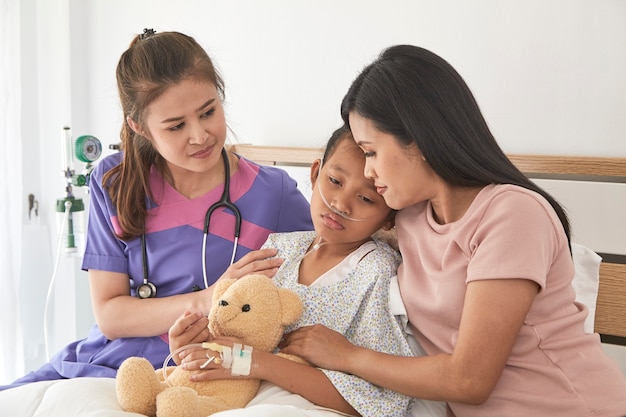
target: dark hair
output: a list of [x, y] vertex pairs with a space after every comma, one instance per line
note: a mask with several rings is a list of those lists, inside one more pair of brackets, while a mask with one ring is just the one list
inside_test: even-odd
[[124, 119], [120, 135], [122, 149], [124, 153], [122, 162], [104, 175], [103, 182], [118, 212], [118, 219], [123, 232], [120, 238], [129, 239], [141, 235], [144, 231], [147, 212], [145, 198], [152, 195], [149, 185], [149, 172], [153, 165], [166, 177], [170, 175], [164, 160], [148, 139], [134, 132], [125, 119], [129, 117], [140, 126], [144, 125], [146, 108], [169, 88], [187, 79], [210, 82], [216, 87], [221, 99], [224, 100], [224, 82], [207, 53], [192, 37], [176, 32], [168, 32], [156, 33], [152, 30], [144, 30], [143, 34], [135, 36], [128, 49], [121, 55], [116, 72], [118, 90]]
[[570, 227], [566, 212], [555, 199], [529, 179], [509, 160], [492, 135], [474, 97], [469, 88], [457, 71], [445, 60], [426, 49], [410, 45], [396, 45], [382, 51], [378, 58], [361, 72], [351, 85], [341, 104], [341, 115], [345, 123], [349, 124], [349, 113], [354, 112], [372, 121], [378, 130], [392, 135], [401, 146], [416, 145], [436, 174], [450, 184], [458, 186], [484, 186], [490, 184], [513, 184], [536, 192], [543, 196], [554, 209], [562, 224], [569, 241]]
[[338, 145], [344, 140], [353, 140], [352, 134], [350, 130], [348, 125], [344, 124], [333, 132], [330, 137], [325, 147], [322, 162], [323, 163], [329, 159], [335, 151]]

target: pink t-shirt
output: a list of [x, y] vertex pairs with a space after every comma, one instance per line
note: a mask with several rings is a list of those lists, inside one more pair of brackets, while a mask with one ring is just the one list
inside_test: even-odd
[[603, 353], [598, 334], [584, 334], [583, 325], [588, 309], [576, 302], [572, 282], [574, 269], [563, 227], [549, 203], [536, 193], [514, 185], [489, 185], [479, 193], [461, 220], [441, 226], [434, 220], [430, 203], [421, 203], [399, 212], [396, 219], [398, 237], [403, 263], [398, 271], [400, 289], [413, 331], [428, 354], [451, 353], [455, 347], [467, 283], [475, 280], [521, 278], [535, 281], [541, 287], [528, 313], [501, 377], [487, 402], [479, 406], [449, 403], [456, 416], [468, 417], [561, 416], [626, 416], [626, 379], [614, 362]]

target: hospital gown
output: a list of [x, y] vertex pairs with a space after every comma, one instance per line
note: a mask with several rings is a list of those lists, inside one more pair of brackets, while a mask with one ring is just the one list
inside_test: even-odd
[[[304, 309], [302, 317], [296, 324], [289, 327], [287, 331], [318, 323], [344, 334], [352, 343], [378, 351], [410, 357], [412, 353], [398, 320], [389, 311], [389, 296], [390, 280], [395, 274], [401, 259], [398, 253], [382, 241], [367, 242], [348, 257], [309, 286], [298, 284], [299, 263], [315, 238], [315, 232], [272, 234], [264, 246], [279, 249], [276, 256], [286, 259], [274, 279], [278, 286], [290, 289], [298, 293], [303, 301]], [[355, 376], [336, 371], [322, 370], [347, 402], [364, 416], [404, 416], [411, 402], [410, 398], [387, 389], [381, 388]]]

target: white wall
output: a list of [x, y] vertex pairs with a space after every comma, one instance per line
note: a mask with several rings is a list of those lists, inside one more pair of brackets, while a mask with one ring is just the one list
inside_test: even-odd
[[626, 3], [622, 0], [505, 0], [439, 1], [394, 0], [385, 3], [369, 0], [333, 0], [305, 1], [283, 0], [204, 1], [182, 0], [174, 4], [164, 0], [138, 1], [109, 0], [87, 2], [84, 19], [86, 55], [72, 58], [83, 63], [90, 75], [87, 94], [83, 95], [82, 107], [89, 109], [89, 128], [106, 140], [116, 140], [120, 124], [115, 87], [114, 70], [117, 60], [133, 35], [148, 26], [158, 30], [179, 30], [195, 36], [209, 51], [223, 72], [227, 87], [228, 114], [232, 125], [242, 141], [263, 144], [286, 144], [319, 145], [339, 122], [339, 103], [349, 84], [363, 66], [370, 62], [383, 47], [398, 43], [413, 43], [429, 48], [446, 58], [459, 70], [473, 89], [497, 137], [506, 151], [611, 155], [625, 155], [626, 100]]
[[[506, 152], [617, 156], [626, 156], [626, 3], [622, 0], [394, 0], [383, 3], [371, 0], [241, 0], [237, 1], [193, 0], [26, 0], [22, 2], [24, 83], [24, 145], [31, 157], [25, 170], [25, 196], [34, 189], [40, 198], [43, 224], [54, 225], [54, 200], [63, 196], [63, 184], [59, 174], [61, 126], [70, 125], [75, 135], [94, 134], [107, 146], [117, 142], [121, 121], [114, 75], [116, 62], [135, 34], [147, 27], [160, 31], [177, 30], [194, 36], [212, 55], [226, 80], [227, 114], [238, 141], [269, 145], [321, 146], [339, 122], [339, 103], [353, 78], [382, 48], [399, 42], [424, 46], [443, 56], [459, 70], [474, 92], [494, 132]], [[84, 274], [73, 260], [65, 260], [63, 277], [57, 284], [57, 304], [67, 308], [55, 310], [58, 323], [66, 318], [79, 325], [54, 329], [56, 347], [84, 334], [91, 322]], [[56, 232], [49, 231], [50, 248], [55, 246]]]

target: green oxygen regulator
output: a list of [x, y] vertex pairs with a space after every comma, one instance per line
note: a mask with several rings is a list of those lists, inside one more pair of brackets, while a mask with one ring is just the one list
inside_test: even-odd
[[[95, 137], [90, 135], [83, 135], [73, 140], [70, 127], [65, 126], [63, 132], [62, 171], [65, 183], [65, 196], [56, 200], [56, 207], [58, 230], [63, 236], [65, 252], [69, 254], [78, 252], [80, 246], [78, 241], [83, 229], [83, 221], [82, 217], [85, 207], [82, 199], [75, 196], [72, 187], [88, 187], [90, 175], [94, 167], [93, 163], [99, 158], [102, 152], [101, 142]], [[77, 173], [74, 167], [75, 159], [86, 164], [81, 172]]]

